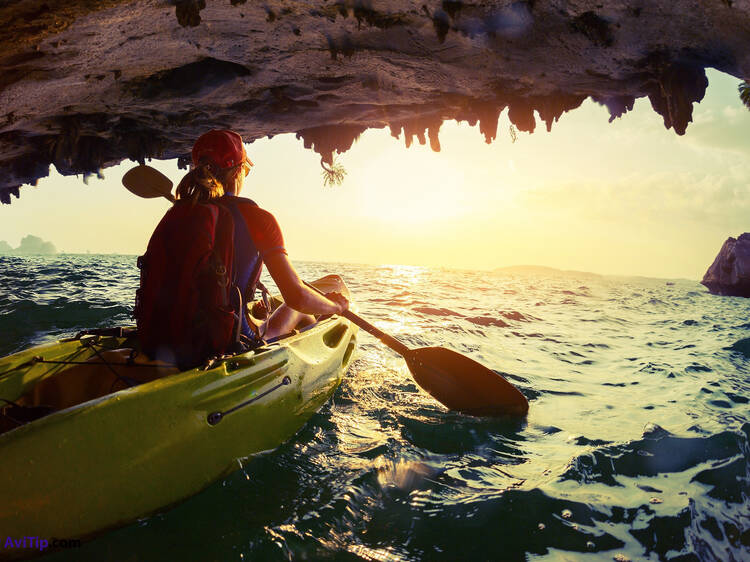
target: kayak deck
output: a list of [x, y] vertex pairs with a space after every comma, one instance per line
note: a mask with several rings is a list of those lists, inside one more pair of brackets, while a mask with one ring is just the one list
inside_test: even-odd
[[[132, 364], [126, 367], [135, 334], [125, 329], [121, 333], [88, 335], [39, 346], [0, 360], [0, 398], [24, 405], [53, 407], [51, 414], [0, 433], [0, 456], [3, 460], [4, 478], [0, 480], [0, 525], [9, 536], [47, 536], [81, 538], [110, 527], [121, 525], [180, 501], [241, 466], [237, 460], [274, 448], [291, 437], [330, 396], [340, 383], [351, 360], [356, 343], [356, 326], [336, 315], [288, 337], [243, 354], [222, 358], [195, 369], [177, 373], [173, 367], [132, 358]], [[69, 375], [73, 390], [67, 391], [64, 382]], [[127, 388], [128, 380], [139, 383]]]

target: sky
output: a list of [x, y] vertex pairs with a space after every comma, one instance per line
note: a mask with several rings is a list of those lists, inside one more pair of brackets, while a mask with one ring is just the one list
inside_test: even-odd
[[[273, 213], [280, 224], [291, 260], [437, 266], [483, 270], [516, 265], [537, 265], [607, 274], [700, 279], [726, 239], [750, 230], [750, 113], [739, 100], [737, 79], [709, 69], [709, 88], [703, 101], [694, 107], [693, 121], [682, 138], [664, 127], [662, 117], [653, 112], [646, 97], [637, 101], [634, 110], [609, 125], [607, 109], [589, 100], [576, 110], [563, 115], [548, 134], [540, 119], [533, 134], [519, 133], [513, 143], [506, 111], [500, 117], [497, 140], [487, 146], [477, 127], [446, 121], [440, 130], [441, 153], [415, 143], [408, 150], [385, 129], [366, 131], [350, 150], [337, 158], [348, 172], [342, 186], [324, 187], [318, 155], [304, 147], [293, 135], [281, 135], [246, 145], [254, 165], [242, 193]], [[104, 171], [104, 180], [61, 176], [54, 170], [36, 186], [21, 187], [21, 198], [0, 207], [0, 238], [15, 248], [28, 233], [54, 243], [61, 252], [143, 254], [151, 233], [170, 204], [164, 199], [138, 199], [121, 186], [122, 175], [135, 164], [127, 161]], [[177, 183], [184, 173], [173, 161], [149, 161]]]

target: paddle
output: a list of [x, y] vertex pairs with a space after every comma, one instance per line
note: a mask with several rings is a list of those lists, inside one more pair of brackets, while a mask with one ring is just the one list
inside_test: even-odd
[[[395, 338], [374, 326], [348, 309], [340, 314], [372, 335], [403, 357], [416, 382], [433, 397], [450, 409], [472, 415], [480, 416], [525, 415], [528, 410], [528, 403], [523, 394], [503, 377], [477, 362], [450, 349], [439, 347], [427, 347], [411, 349]], [[324, 293], [309, 283], [304, 283], [309, 287], [325, 297]]]
[[[380, 330], [348, 309], [341, 315], [378, 339], [403, 357], [416, 382], [433, 397], [450, 409], [471, 415], [483, 416], [526, 415], [529, 405], [523, 394], [503, 377], [479, 363], [452, 350], [440, 347], [427, 347], [411, 349], [392, 336]], [[172, 181], [154, 168], [141, 164], [124, 175], [123, 183], [133, 194], [149, 198], [163, 196], [174, 202], [171, 192]], [[308, 287], [322, 295], [325, 293], [305, 281]]]
[[164, 197], [173, 203], [175, 199], [171, 193], [173, 182], [163, 174], [154, 168], [146, 165], [139, 165], [126, 172], [122, 179], [123, 185], [134, 194], [143, 198], [149, 198]]

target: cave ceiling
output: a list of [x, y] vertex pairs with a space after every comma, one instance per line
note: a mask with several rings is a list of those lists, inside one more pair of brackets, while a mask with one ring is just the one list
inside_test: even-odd
[[667, 128], [684, 135], [695, 104], [702, 99], [708, 84], [704, 68], [711, 67], [746, 80], [750, 73], [750, 0], [637, 0], [419, 1], [395, 0], [370, 1], [120, 0], [6, 0], [0, 9], [4, 34], [0, 42], [0, 197], [6, 203], [26, 185], [48, 175], [50, 163], [62, 174], [94, 174], [125, 159], [186, 159], [195, 137], [211, 128], [235, 128], [247, 141], [293, 132], [326, 163], [345, 150], [368, 128], [386, 128], [408, 145], [415, 140], [439, 150], [439, 129], [445, 119], [477, 124], [488, 143], [496, 137], [499, 114], [504, 111], [517, 130], [549, 129], [562, 114], [578, 107], [589, 97], [608, 108], [611, 118], [625, 118], [637, 98], [647, 97]]

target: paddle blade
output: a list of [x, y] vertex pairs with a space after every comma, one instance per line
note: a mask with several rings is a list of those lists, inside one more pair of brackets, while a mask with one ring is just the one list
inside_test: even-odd
[[173, 184], [169, 178], [154, 168], [144, 165], [139, 165], [126, 172], [122, 179], [123, 185], [130, 191], [136, 195], [143, 198], [149, 198], [164, 197], [173, 202], [174, 198], [171, 192]]
[[528, 412], [528, 402], [521, 392], [504, 378], [481, 364], [452, 350], [439, 347], [429, 347], [411, 350], [405, 357], [409, 368], [417, 383], [433, 397], [450, 409], [471, 415], [482, 416], [501, 416], [505, 415], [522, 416]]

